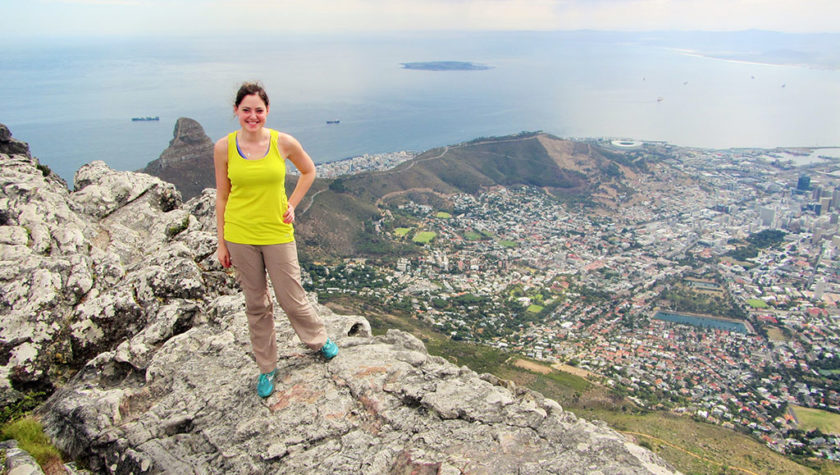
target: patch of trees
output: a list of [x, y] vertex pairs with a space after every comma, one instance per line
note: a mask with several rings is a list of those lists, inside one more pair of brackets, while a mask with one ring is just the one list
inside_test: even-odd
[[[779, 230], [765, 230], [752, 234], [746, 239], [747, 244], [743, 246], [739, 246], [734, 250], [726, 254], [731, 256], [735, 259], [741, 261], [757, 257], [760, 249], [765, 249], [776, 246], [783, 242], [786, 232]], [[734, 241], [737, 243], [742, 241]]]
[[747, 239], [748, 242], [757, 248], [764, 249], [775, 246], [783, 242], [786, 232], [779, 230], [763, 230], [749, 236]]

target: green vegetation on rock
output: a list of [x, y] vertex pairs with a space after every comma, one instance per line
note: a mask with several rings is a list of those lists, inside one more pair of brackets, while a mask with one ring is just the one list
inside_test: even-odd
[[36, 419], [27, 416], [14, 421], [5, 423], [0, 430], [0, 434], [3, 440], [13, 439], [17, 441], [19, 447], [29, 453], [38, 463], [43, 468], [62, 464], [62, 459], [60, 451], [54, 447], [49, 439], [44, 433], [42, 425]]

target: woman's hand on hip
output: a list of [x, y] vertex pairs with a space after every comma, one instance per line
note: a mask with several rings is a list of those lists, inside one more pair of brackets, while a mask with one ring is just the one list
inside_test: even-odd
[[285, 212], [283, 216], [283, 222], [287, 224], [293, 223], [295, 219], [295, 209], [293, 205], [292, 204], [288, 204], [287, 206], [287, 210]]

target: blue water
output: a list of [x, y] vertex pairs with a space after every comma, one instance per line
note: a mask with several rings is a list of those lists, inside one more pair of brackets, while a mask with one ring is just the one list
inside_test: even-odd
[[[7, 124], [16, 138], [29, 142], [34, 155], [69, 181], [81, 164], [100, 159], [117, 169], [134, 170], [157, 158], [168, 145], [177, 117], [196, 118], [214, 140], [238, 127], [232, 113], [233, 94], [242, 80], [259, 79], [264, 83], [272, 100], [268, 126], [295, 134], [317, 163], [363, 154], [406, 150], [421, 151], [482, 136], [505, 135], [526, 130], [543, 130], [562, 137], [622, 137], [714, 148], [840, 145], [840, 35], [805, 36], [762, 33], [704, 34], [561, 32], [451, 33], [362, 35], [290, 35], [195, 38], [146, 38], [9, 41], [0, 60], [0, 122]], [[403, 69], [402, 62], [465, 61], [492, 66], [480, 71], [428, 71]], [[134, 116], [160, 116], [160, 122], [130, 122]], [[326, 120], [341, 120], [340, 125], [327, 125]]]
[[712, 328], [729, 331], [733, 331], [746, 334], [748, 331], [745, 325], [739, 322], [734, 322], [710, 318], [699, 317], [659, 311], [654, 316], [655, 319], [706, 328]]

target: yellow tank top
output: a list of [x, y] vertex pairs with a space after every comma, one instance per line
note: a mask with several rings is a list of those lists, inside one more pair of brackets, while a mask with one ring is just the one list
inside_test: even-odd
[[270, 143], [268, 153], [261, 159], [245, 159], [240, 153], [237, 146], [237, 132], [233, 132], [228, 135], [228, 177], [231, 183], [231, 188], [224, 214], [224, 240], [240, 244], [261, 245], [281, 244], [294, 241], [294, 230], [292, 225], [283, 222], [283, 215], [287, 208], [287, 197], [285, 191], [285, 159], [277, 148], [278, 132], [270, 129]]

